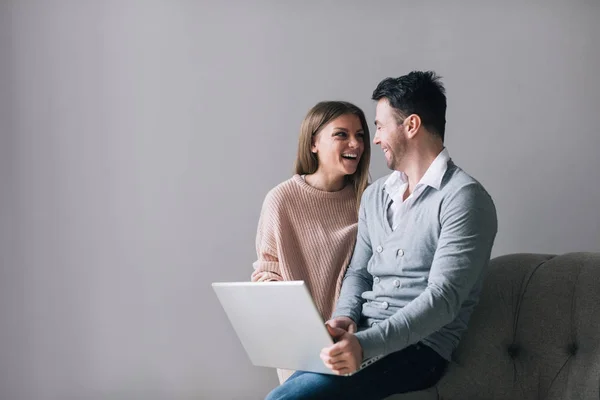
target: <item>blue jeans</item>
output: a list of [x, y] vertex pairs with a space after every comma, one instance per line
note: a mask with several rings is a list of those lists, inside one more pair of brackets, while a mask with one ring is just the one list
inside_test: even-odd
[[297, 371], [283, 384], [272, 391], [265, 400], [336, 399], [343, 399], [378, 400], [394, 394], [426, 389], [436, 384], [443, 375], [448, 362], [436, 352], [424, 344], [416, 344], [398, 352], [392, 353], [353, 375], [348, 377]]

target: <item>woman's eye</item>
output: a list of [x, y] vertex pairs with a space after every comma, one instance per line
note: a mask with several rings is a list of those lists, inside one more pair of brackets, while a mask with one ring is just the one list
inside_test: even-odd
[[346, 135], [346, 133], [344, 132], [340, 132], [342, 131], [338, 132], [335, 134], [336, 136], [345, 137]]

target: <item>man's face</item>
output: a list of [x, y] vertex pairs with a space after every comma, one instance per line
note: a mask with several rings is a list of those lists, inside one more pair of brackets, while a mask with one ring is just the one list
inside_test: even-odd
[[406, 153], [407, 143], [406, 132], [403, 125], [398, 123], [397, 118], [397, 114], [391, 106], [386, 98], [383, 98], [378, 101], [376, 108], [376, 121], [375, 119], [376, 131], [373, 143], [381, 146], [385, 156], [388, 168], [396, 170], [402, 171], [402, 161]]

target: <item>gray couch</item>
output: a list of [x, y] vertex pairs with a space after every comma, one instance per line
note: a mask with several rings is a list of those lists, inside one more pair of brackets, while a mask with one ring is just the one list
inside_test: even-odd
[[570, 253], [565, 255], [515, 254], [498, 257], [492, 260], [479, 303], [471, 319], [468, 331], [464, 336], [445, 375], [436, 387], [420, 392], [391, 396], [387, 400], [456, 400], [460, 399], [503, 400], [533, 399], [537, 400], [574, 399], [600, 399], [600, 253]]

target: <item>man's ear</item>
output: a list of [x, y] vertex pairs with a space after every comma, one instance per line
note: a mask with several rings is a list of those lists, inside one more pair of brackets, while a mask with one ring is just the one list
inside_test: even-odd
[[412, 114], [406, 118], [405, 122], [405, 126], [406, 134], [408, 139], [411, 139], [416, 136], [421, 126], [421, 121], [420, 117], [416, 114]]

